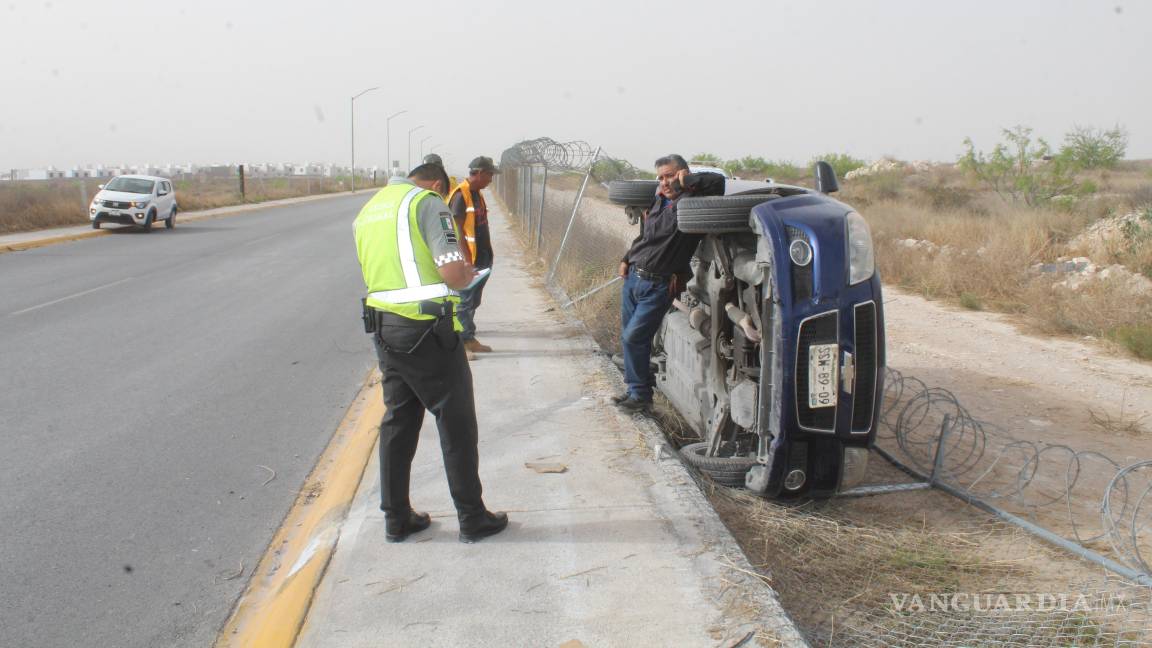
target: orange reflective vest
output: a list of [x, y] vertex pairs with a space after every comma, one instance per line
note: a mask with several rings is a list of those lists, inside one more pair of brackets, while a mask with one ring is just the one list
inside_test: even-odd
[[[460, 192], [465, 203], [466, 211], [463, 227], [463, 235], [470, 254], [470, 262], [475, 263], [477, 250], [475, 234], [476, 216], [476, 207], [470, 187], [469, 180], [465, 179], [460, 182], [452, 191], [447, 201], [450, 205], [456, 193]], [[479, 197], [480, 207], [486, 211], [486, 205], [482, 196]]]

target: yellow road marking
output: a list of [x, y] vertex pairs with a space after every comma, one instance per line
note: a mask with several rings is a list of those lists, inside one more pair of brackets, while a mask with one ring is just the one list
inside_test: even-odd
[[247, 587], [216, 641], [216, 648], [289, 648], [294, 644], [335, 547], [339, 525], [345, 518], [375, 443], [379, 424], [384, 412], [378, 372], [373, 371], [349, 409], [253, 574]]

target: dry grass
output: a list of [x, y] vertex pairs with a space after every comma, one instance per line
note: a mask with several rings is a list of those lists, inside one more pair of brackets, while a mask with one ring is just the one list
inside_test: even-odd
[[925, 527], [854, 521], [833, 517], [800, 508], [788, 508], [738, 490], [715, 487], [708, 494], [722, 520], [730, 528], [753, 565], [780, 596], [782, 604], [811, 637], [819, 637], [856, 614], [884, 609], [891, 604], [889, 593], [979, 591], [1019, 573], [1019, 556], [993, 555], [986, 549], [989, 536], [1015, 537], [1016, 532], [995, 524], [987, 524], [960, 531], [936, 531]]
[[[0, 234], [88, 224], [88, 202], [106, 180], [90, 179], [72, 180], [0, 182]], [[177, 201], [182, 211], [196, 211], [240, 204], [346, 191], [348, 179], [334, 178], [247, 178], [245, 200], [241, 200], [237, 178], [189, 177], [174, 179]]]
[[[1100, 189], [1094, 197], [1036, 208], [1006, 203], [982, 190], [954, 168], [941, 167], [922, 173], [887, 172], [844, 183], [843, 199], [860, 209], [872, 225], [879, 268], [884, 281], [932, 298], [949, 300], [970, 309], [1023, 314], [1035, 329], [1054, 334], [1089, 335], [1114, 341], [1138, 357], [1152, 359], [1152, 294], [1123, 280], [1090, 281], [1072, 291], [1055, 285], [1064, 277], [1033, 271], [1035, 264], [1056, 262], [1061, 257], [1091, 255], [1094, 262], [1101, 265], [1120, 264], [1132, 271], [1152, 278], [1152, 214], [1145, 227], [1136, 229], [1101, 252], [1087, 249], [1073, 241], [1085, 228], [1102, 218], [1152, 208], [1152, 179], [1147, 162], [1127, 162], [1116, 170], [1086, 174]], [[909, 246], [907, 240], [931, 242]]]

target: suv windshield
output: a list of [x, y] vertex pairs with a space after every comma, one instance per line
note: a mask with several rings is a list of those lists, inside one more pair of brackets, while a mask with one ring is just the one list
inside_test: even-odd
[[140, 194], [151, 194], [154, 186], [154, 181], [135, 178], [116, 177], [105, 186], [106, 190]]

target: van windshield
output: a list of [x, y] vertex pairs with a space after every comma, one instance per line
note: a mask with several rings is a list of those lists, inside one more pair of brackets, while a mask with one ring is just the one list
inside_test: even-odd
[[151, 194], [155, 183], [149, 180], [134, 178], [117, 177], [111, 180], [105, 187], [106, 190], [140, 194]]

